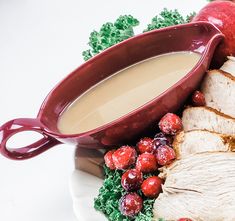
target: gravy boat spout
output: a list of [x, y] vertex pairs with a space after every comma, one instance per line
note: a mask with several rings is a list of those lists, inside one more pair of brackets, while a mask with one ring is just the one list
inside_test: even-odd
[[[44, 101], [35, 120], [31, 119], [23, 118], [11, 120], [0, 127], [0, 152], [5, 156], [11, 159], [20, 160], [33, 157], [58, 144], [63, 143], [70, 143], [85, 148], [106, 148], [115, 147], [133, 141], [143, 133], [154, 128], [161, 117], [168, 112], [175, 112], [181, 107], [190, 95], [199, 85], [211, 62], [215, 48], [224, 37], [217, 28], [211, 24], [206, 22], [197, 22], [169, 27], [144, 33], [126, 40], [108, 49], [89, 60], [83, 64], [61, 81], [48, 95]], [[78, 97], [95, 85], [115, 73], [140, 61], [159, 55], [172, 52], [180, 52], [183, 51], [190, 51], [200, 53], [200, 59], [194, 67], [183, 77], [179, 81], [155, 98], [127, 114], [111, 122], [89, 131], [77, 134], [63, 134], [58, 129], [58, 120], [62, 112]], [[7, 143], [8, 139], [17, 133], [24, 131], [34, 131], [42, 134], [43, 138], [36, 142], [27, 146], [19, 148], [8, 148]]]

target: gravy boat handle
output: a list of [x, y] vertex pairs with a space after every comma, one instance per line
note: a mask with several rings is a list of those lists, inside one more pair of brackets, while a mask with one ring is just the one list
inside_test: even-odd
[[[24, 118], [20, 118], [9, 121], [0, 127], [0, 152], [5, 156], [10, 159], [17, 160], [22, 160], [31, 158], [42, 153], [43, 152], [56, 145], [61, 144], [59, 141], [47, 134], [43, 127], [41, 123], [38, 119]], [[39, 133], [44, 136], [41, 139], [33, 143], [23, 147], [19, 148], [11, 148], [7, 147], [7, 141], [14, 135], [24, 131], [31, 131]]]

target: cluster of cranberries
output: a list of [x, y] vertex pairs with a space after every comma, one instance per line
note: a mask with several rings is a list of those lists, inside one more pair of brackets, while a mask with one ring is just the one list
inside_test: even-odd
[[133, 217], [140, 212], [143, 206], [143, 198], [135, 191], [141, 190], [144, 196], [150, 198], [157, 198], [162, 189], [163, 180], [160, 177], [153, 175], [145, 179], [143, 178], [143, 174], [157, 172], [158, 168], [169, 164], [175, 159], [175, 152], [171, 146], [172, 140], [172, 136], [182, 129], [182, 124], [181, 120], [176, 114], [168, 113], [160, 120], [159, 125], [161, 132], [155, 135], [154, 139], [148, 138], [143, 138], [137, 143], [137, 147], [127, 146], [123, 146], [115, 150], [108, 151], [104, 158], [106, 166], [113, 170], [117, 169], [125, 171], [124, 172], [121, 179], [121, 185], [127, 192], [120, 200], [120, 210], [123, 215]]
[[[158, 167], [170, 164], [175, 158], [175, 152], [171, 146], [173, 137], [176, 133], [182, 130], [182, 121], [178, 116], [172, 113], [167, 113], [160, 121], [158, 125], [161, 131], [160, 133], [157, 133], [153, 139], [147, 137], [143, 138], [137, 143], [137, 147], [127, 146], [123, 146], [116, 150], [111, 150], [106, 153], [104, 158], [106, 166], [112, 170], [118, 169], [124, 171], [121, 180], [121, 185], [127, 192], [120, 200], [120, 210], [123, 215], [133, 217], [141, 211], [143, 206], [143, 199], [136, 191], [141, 190], [144, 196], [150, 198], [157, 198], [162, 189], [163, 180], [159, 177], [154, 175], [144, 179], [142, 174], [158, 172]], [[205, 97], [200, 91], [196, 91], [192, 95], [191, 100], [192, 106], [205, 106]], [[191, 221], [189, 218], [181, 218], [177, 221]]]

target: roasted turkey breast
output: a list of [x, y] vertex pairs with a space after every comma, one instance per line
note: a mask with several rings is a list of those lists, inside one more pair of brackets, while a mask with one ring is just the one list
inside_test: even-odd
[[222, 151], [220, 152], [233, 151], [235, 150], [235, 136], [225, 134], [221, 134], [204, 130], [191, 130], [193, 131], [183, 132], [183, 131], [176, 135], [174, 139], [173, 146], [174, 150], [175, 150], [177, 158], [178, 159], [182, 158], [191, 154], [207, 152]]
[[235, 77], [229, 73], [225, 72], [221, 70], [212, 70], [207, 73], [201, 87], [201, 90], [205, 97], [206, 105], [206, 106], [211, 107], [221, 112], [231, 116], [235, 118], [235, 110], [234, 106], [235, 102]]
[[204, 93], [207, 107], [193, 107], [185, 109], [183, 113], [182, 120], [184, 131], [176, 135], [173, 144], [173, 148], [175, 149], [177, 158], [173, 164], [163, 167], [160, 176], [166, 180], [163, 186], [163, 191], [155, 201], [154, 206], [154, 220], [161, 218], [168, 221], [175, 220], [182, 218], [189, 218], [195, 221], [235, 221], [235, 151], [235, 133], [235, 57], [229, 57], [229, 59], [221, 68], [221, 70], [212, 70], [207, 73], [201, 88]]
[[197, 130], [206, 130], [218, 133], [226, 134], [231, 135], [235, 135], [235, 119], [216, 110], [208, 107], [192, 107], [185, 109], [183, 112], [182, 120], [184, 131]]
[[184, 158], [176, 161], [170, 166], [164, 168], [160, 176], [167, 177], [163, 187], [163, 191], [156, 200], [154, 204], [154, 220], [158, 220], [160, 218], [164, 218], [164, 220], [176, 220], [183, 217], [189, 218], [195, 221], [235, 221], [235, 215], [235, 152], [214, 152], [212, 153], [202, 153], [189, 155]]
[[225, 72], [229, 73], [234, 76], [235, 76], [235, 57], [231, 56], [228, 56], [228, 61], [226, 61], [220, 69], [221, 70], [225, 71]]

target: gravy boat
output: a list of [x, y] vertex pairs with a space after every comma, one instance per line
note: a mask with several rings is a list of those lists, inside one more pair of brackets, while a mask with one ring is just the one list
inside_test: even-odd
[[[25, 118], [14, 119], [6, 123], [0, 127], [0, 153], [11, 159], [20, 160], [33, 157], [47, 150], [52, 147], [62, 143], [70, 143], [85, 148], [107, 148], [120, 145], [125, 144], [135, 139], [147, 130], [152, 130], [162, 116], [168, 112], [175, 112], [182, 106], [188, 97], [199, 85], [211, 62], [214, 51], [216, 47], [223, 37], [221, 33], [216, 27], [209, 23], [205, 22], [197, 22], [169, 27], [144, 33], [126, 40], [108, 49], [92, 58], [83, 64], [61, 81], [48, 95], [44, 101], [35, 119]], [[200, 53], [201, 57], [198, 63], [180, 80], [168, 89], [152, 100], [120, 118], [95, 129], [82, 133], [69, 135], [60, 133], [57, 127], [57, 123], [60, 115], [67, 106], [71, 104], [74, 100], [94, 85], [115, 73], [125, 68], [143, 60], [162, 54], [176, 51], [190, 51]], [[34, 131], [43, 135], [43, 138], [25, 147], [13, 148], [8, 148], [7, 143], [8, 139], [17, 133], [23, 131]]]

